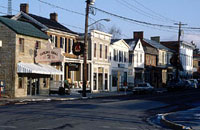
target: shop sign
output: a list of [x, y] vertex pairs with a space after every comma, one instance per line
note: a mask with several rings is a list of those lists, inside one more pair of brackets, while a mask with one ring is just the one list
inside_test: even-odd
[[80, 42], [75, 42], [77, 43], [74, 43], [72, 48], [73, 54], [78, 56], [84, 53], [84, 44]]
[[125, 68], [125, 64], [118, 64], [118, 67], [121, 68]]
[[79, 67], [79, 64], [71, 63], [69, 63], [68, 66], [70, 71], [78, 71]]
[[36, 63], [43, 62], [47, 62], [51, 63], [56, 62], [62, 62], [64, 59], [64, 55], [63, 57], [61, 48], [53, 48], [51, 47], [51, 43], [48, 43], [47, 47], [45, 48], [47, 49], [38, 49], [37, 52], [37, 56], [35, 58]]

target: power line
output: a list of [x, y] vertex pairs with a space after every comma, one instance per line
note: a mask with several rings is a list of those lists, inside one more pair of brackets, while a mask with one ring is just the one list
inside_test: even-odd
[[152, 26], [154, 26], [166, 28], [173, 29], [177, 29], [177, 27], [176, 26], [164, 25], [160, 24], [156, 24], [148, 22], [136, 20], [131, 18], [129, 18], [115, 14], [108, 12], [104, 10], [100, 9], [96, 7], [91, 7], [99, 11], [112, 16], [122, 19], [126, 20], [140, 24]]
[[[150, 18], [154, 20], [165, 22], [167, 22], [166, 19], [161, 18], [157, 16], [156, 16], [144, 11], [141, 9], [128, 2], [124, 0], [115, 0], [122, 5], [123, 5], [127, 8], [128, 8], [134, 12], [135, 12], [142, 15]], [[124, 2], [121, 2], [122, 1]]]
[[163, 18], [169, 21], [175, 23], [173, 22], [178, 22], [175, 20], [173, 20], [162, 15], [148, 8], [141, 3], [136, 0], [131, 0], [133, 1], [142, 7], [151, 12], [157, 16], [160, 16], [158, 17]]

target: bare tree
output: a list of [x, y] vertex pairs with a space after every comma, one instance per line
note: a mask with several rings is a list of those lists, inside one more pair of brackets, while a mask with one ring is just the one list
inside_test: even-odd
[[121, 29], [117, 27], [114, 25], [110, 28], [109, 27], [108, 33], [111, 34], [112, 34], [112, 38], [114, 39], [118, 39], [121, 38], [122, 32], [121, 34]]
[[103, 24], [97, 23], [93, 25], [88, 29], [93, 30], [97, 30], [105, 32], [105, 26]]

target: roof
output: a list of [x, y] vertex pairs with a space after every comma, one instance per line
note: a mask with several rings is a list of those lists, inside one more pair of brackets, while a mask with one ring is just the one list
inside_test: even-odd
[[8, 18], [2, 17], [0, 17], [0, 22], [5, 25], [18, 34], [29, 36], [34, 37], [45, 39], [49, 39], [49, 38], [46, 34], [42, 32], [38, 29], [29, 23], [24, 22], [20, 21], [13, 20]]
[[162, 49], [168, 51], [172, 51], [172, 50], [166, 47], [158, 42], [154, 41], [155, 40], [144, 39], [143, 40], [154, 47], [158, 49]]
[[130, 47], [129, 51], [130, 50], [134, 50], [134, 49], [136, 45], [138, 40], [132, 39], [123, 39]]
[[57, 22], [43, 17], [32, 14], [27, 14], [36, 20], [50, 28], [63, 31], [74, 34], [78, 34], [74, 32], [64, 26]]

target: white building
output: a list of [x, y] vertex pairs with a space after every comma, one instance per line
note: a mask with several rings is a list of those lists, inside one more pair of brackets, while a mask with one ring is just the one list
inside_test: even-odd
[[128, 66], [129, 62], [128, 58], [129, 54], [129, 48], [130, 48], [128, 44], [123, 40], [117, 39], [113, 39], [112, 41], [111, 39], [110, 51], [109, 49], [110, 55], [110, 61], [111, 65], [110, 70], [110, 90], [113, 91], [118, 91], [122, 88], [123, 88], [127, 87], [128, 79]]
[[128, 66], [129, 70], [128, 75], [129, 83], [127, 83], [131, 86], [134, 85], [135, 82], [143, 82], [144, 80], [144, 69], [145, 55], [143, 46], [140, 39], [139, 40], [129, 39], [124, 39], [129, 46], [130, 46], [129, 51], [129, 68]]
[[88, 56], [90, 61], [91, 59], [91, 68], [90, 66], [91, 72], [91, 91], [94, 92], [105, 91], [109, 91], [109, 72], [110, 67], [109, 58], [109, 49], [112, 35], [107, 33], [96, 30], [92, 30], [90, 34], [90, 39], [88, 49]]
[[186, 78], [190, 78], [192, 76], [193, 66], [193, 51], [195, 47], [193, 44], [185, 42], [186, 41], [182, 41], [180, 45], [180, 59], [183, 67], [183, 71], [180, 72], [180, 76], [181, 75]]

